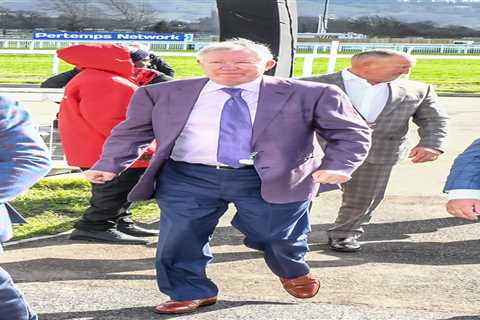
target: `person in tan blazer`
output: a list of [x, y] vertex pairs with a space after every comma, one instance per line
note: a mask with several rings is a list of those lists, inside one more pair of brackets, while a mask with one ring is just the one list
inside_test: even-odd
[[[343, 184], [342, 204], [334, 225], [328, 232], [330, 249], [342, 252], [354, 252], [360, 250], [358, 239], [364, 232], [364, 226], [368, 224], [373, 212], [383, 199], [393, 166], [407, 154], [412, 163], [421, 163], [435, 160], [442, 154], [447, 134], [447, 114], [438, 103], [436, 93], [431, 85], [411, 80], [401, 79], [401, 75], [408, 75], [416, 60], [406, 53], [385, 49], [376, 49], [355, 54], [352, 58], [351, 67], [336, 73], [301, 79], [336, 85], [348, 95], [356, 109], [373, 130], [372, 145], [367, 159], [353, 174], [351, 180]], [[410, 119], [418, 126], [419, 142], [413, 149], [408, 148], [407, 135]]]

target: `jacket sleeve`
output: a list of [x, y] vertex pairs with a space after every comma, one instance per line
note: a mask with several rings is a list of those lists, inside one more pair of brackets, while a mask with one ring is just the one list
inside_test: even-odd
[[49, 152], [38, 132], [31, 123], [29, 114], [16, 102], [0, 97], [0, 175], [1, 179], [0, 188], [0, 203], [5, 203], [21, 193], [31, 186], [47, 173], [50, 168], [50, 161]]
[[348, 98], [340, 89], [332, 85], [325, 88], [323, 93], [317, 102], [314, 118], [314, 124], [317, 134], [326, 142], [325, 155], [320, 169], [325, 170], [337, 170], [350, 174], [363, 163], [367, 156], [371, 142], [371, 130], [353, 107]]
[[169, 81], [173, 80], [174, 79], [170, 76], [166, 75], [162, 73], [159, 73], [156, 77], [151, 80], [148, 84], [154, 84]]
[[73, 69], [56, 75], [49, 78], [43, 82], [41, 83], [40, 87], [43, 88], [61, 88], [65, 87], [67, 83], [80, 72], [80, 70], [75, 68]]
[[449, 190], [462, 189], [480, 190], [480, 139], [477, 139], [463, 152], [456, 158], [452, 166], [444, 188], [444, 192], [448, 192]]
[[146, 89], [148, 86], [137, 89], [128, 107], [127, 119], [118, 125], [113, 129], [111, 134], [105, 142], [100, 160], [91, 168], [96, 170], [119, 173], [131, 165], [139, 156], [144, 148], [150, 144], [154, 139], [154, 135], [152, 125], [152, 111], [155, 104], [153, 100]]
[[446, 141], [447, 134], [448, 116], [443, 107], [438, 103], [438, 99], [433, 87], [429, 84], [426, 95], [414, 115], [412, 120], [418, 127], [418, 131], [420, 139], [418, 146], [433, 148], [443, 152], [444, 150], [444, 145]]

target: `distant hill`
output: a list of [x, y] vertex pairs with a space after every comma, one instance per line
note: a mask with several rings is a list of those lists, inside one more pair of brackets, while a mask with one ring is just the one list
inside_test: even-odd
[[[404, 22], [433, 21], [440, 25], [462, 25], [480, 30], [480, 0], [330, 0], [329, 18], [339, 17], [343, 18], [376, 15], [392, 17]], [[216, 0], [143, 0], [157, 10], [160, 18], [171, 20], [175, 19], [193, 21], [201, 17], [209, 16], [212, 10], [216, 10]], [[45, 7], [43, 4], [52, 3], [48, 0], [0, 0], [0, 7], [15, 10], [30, 10]], [[297, 0], [298, 14], [302, 16], [317, 16], [321, 14], [325, 0]], [[260, 0], [245, 0], [245, 2], [252, 1], [262, 1]]]

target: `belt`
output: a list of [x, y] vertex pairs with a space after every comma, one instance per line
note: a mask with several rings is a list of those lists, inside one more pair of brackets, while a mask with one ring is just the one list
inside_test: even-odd
[[248, 169], [252, 169], [255, 167], [252, 165], [247, 165], [237, 168], [232, 167], [228, 166], [216, 165], [195, 164], [193, 165], [198, 165], [206, 167], [214, 168], [218, 170], [231, 170]]
[[209, 168], [214, 168], [218, 170], [233, 170], [248, 169], [252, 169], [255, 167], [252, 165], [247, 165], [237, 168], [232, 167], [228, 166], [218, 165], [210, 165], [204, 164], [192, 163], [180, 161], [173, 161], [180, 164], [196, 166], [208, 167]]

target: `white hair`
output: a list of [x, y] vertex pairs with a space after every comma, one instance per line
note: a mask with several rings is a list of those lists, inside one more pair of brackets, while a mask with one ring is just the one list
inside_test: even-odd
[[236, 38], [214, 43], [204, 46], [197, 54], [197, 59], [200, 60], [202, 56], [208, 53], [213, 51], [232, 50], [247, 50], [253, 53], [258, 57], [260, 61], [265, 61], [273, 59], [273, 56], [270, 49], [266, 45], [259, 43], [254, 42], [250, 40], [241, 38]]

